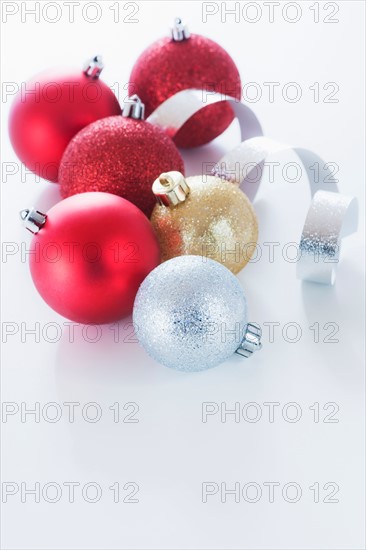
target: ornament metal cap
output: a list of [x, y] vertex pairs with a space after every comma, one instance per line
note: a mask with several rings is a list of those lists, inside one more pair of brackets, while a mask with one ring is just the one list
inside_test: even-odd
[[84, 74], [94, 79], [100, 78], [99, 77], [104, 67], [104, 65], [102, 61], [102, 57], [99, 55], [87, 60], [84, 65], [83, 70]]
[[259, 325], [255, 323], [248, 323], [246, 329], [243, 339], [240, 345], [236, 351], [236, 353], [248, 359], [255, 351], [259, 351], [262, 347], [260, 340], [261, 339], [262, 331]]
[[177, 205], [185, 201], [190, 192], [190, 189], [182, 173], [175, 171], [169, 171], [161, 174], [153, 183], [152, 190], [159, 204], [163, 206], [172, 207]]
[[31, 233], [35, 234], [39, 232], [39, 231], [45, 223], [47, 218], [47, 215], [33, 208], [25, 209], [20, 212], [20, 216], [26, 229], [30, 231]]
[[190, 33], [188, 28], [178, 16], [176, 19], [175, 17], [174, 25], [171, 29], [171, 34], [172, 40], [176, 42], [180, 42], [186, 40], [190, 37]]
[[138, 95], [135, 94], [127, 98], [124, 102], [122, 114], [123, 117], [132, 118], [138, 120], [144, 120], [145, 106], [142, 102]]

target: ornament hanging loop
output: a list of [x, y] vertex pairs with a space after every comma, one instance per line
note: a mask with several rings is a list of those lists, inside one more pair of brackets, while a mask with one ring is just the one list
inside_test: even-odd
[[246, 329], [243, 340], [240, 345], [236, 351], [236, 353], [248, 359], [255, 351], [259, 351], [262, 347], [261, 341], [262, 331], [259, 325], [255, 323], [248, 323]]
[[190, 35], [189, 29], [188, 28], [178, 16], [174, 21], [174, 25], [171, 29], [171, 36], [173, 41], [176, 42], [180, 42], [189, 39]]
[[102, 61], [102, 57], [99, 55], [96, 56], [86, 61], [84, 65], [83, 70], [84, 74], [89, 77], [95, 79], [99, 78], [100, 75], [104, 67], [104, 65]]
[[25, 209], [20, 212], [20, 216], [26, 229], [30, 231], [31, 233], [35, 234], [39, 232], [39, 231], [45, 223], [47, 218], [46, 214], [43, 213], [33, 208]]
[[173, 207], [185, 201], [190, 192], [190, 188], [182, 173], [175, 171], [171, 171], [169, 172], [163, 173], [153, 182], [152, 190], [157, 200], [158, 204], [168, 207]]
[[134, 94], [126, 99], [124, 102], [122, 114], [123, 117], [132, 118], [138, 120], [144, 120], [145, 106], [142, 102], [138, 95]]

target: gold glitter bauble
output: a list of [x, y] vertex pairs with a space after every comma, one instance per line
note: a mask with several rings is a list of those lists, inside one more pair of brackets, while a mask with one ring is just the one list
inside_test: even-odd
[[[258, 236], [258, 228], [257, 219], [253, 208], [247, 196], [237, 187], [231, 183], [214, 176], [196, 176], [184, 178], [183, 182], [187, 184], [189, 189], [182, 201], [172, 205], [170, 190], [178, 188], [182, 191], [180, 184], [182, 175], [177, 172], [162, 174], [154, 184], [154, 190], [160, 203], [155, 206], [151, 217], [151, 221], [159, 241], [161, 249], [161, 258], [162, 262], [174, 257], [184, 255], [199, 255], [208, 257], [217, 261], [224, 265], [234, 273], [238, 273], [247, 263], [254, 252]], [[170, 189], [164, 195], [164, 186], [168, 188], [170, 180]], [[161, 192], [155, 191], [156, 183]]]

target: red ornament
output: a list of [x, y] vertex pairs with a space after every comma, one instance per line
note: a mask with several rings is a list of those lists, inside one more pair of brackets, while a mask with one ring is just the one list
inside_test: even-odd
[[159, 264], [159, 247], [150, 223], [140, 210], [128, 201], [114, 195], [105, 193], [84, 193], [69, 198], [58, 203], [45, 215], [35, 210], [25, 210], [21, 214], [27, 228], [35, 234], [31, 243], [30, 264], [31, 274], [36, 288], [47, 304], [64, 317], [76, 322], [88, 324], [97, 324], [114, 322], [131, 313], [134, 299], [140, 284], [150, 271]]
[[143, 113], [143, 106], [137, 96], [126, 101], [123, 116], [105, 118], [90, 125], [75, 136], [67, 148], [60, 164], [59, 177], [62, 197], [66, 197], [78, 193], [90, 191], [108, 192], [121, 196], [136, 205], [149, 217], [156, 203], [155, 197], [152, 191], [152, 183], [162, 172], [174, 170], [184, 171], [184, 164], [180, 154], [173, 142], [161, 129], [141, 120]]
[[[191, 88], [215, 91], [224, 95], [229, 95], [241, 100], [241, 84], [239, 72], [235, 64], [227, 52], [216, 43], [200, 35], [190, 35], [186, 27], [177, 18], [175, 26], [172, 30], [172, 38], [163, 38], [154, 43], [142, 53], [133, 67], [130, 78], [129, 93], [137, 93], [145, 105], [147, 117], [164, 101], [179, 91]], [[227, 128], [234, 118], [233, 110], [228, 103], [207, 106], [188, 120], [174, 138], [175, 143], [180, 147], [195, 147], [207, 143], [219, 135]]]
[[33, 78], [17, 95], [11, 109], [9, 121], [9, 128], [10, 138], [14, 149], [19, 158], [31, 171], [44, 178], [54, 182], [58, 182], [58, 169], [61, 158], [69, 142], [76, 133], [87, 125], [101, 118], [122, 113], [115, 95], [109, 87], [98, 78], [103, 66], [98, 56], [88, 63], [84, 72], [73, 73], [65, 73], [50, 71]]

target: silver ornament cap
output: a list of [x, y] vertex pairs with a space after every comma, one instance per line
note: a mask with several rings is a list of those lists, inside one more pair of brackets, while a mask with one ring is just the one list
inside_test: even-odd
[[175, 171], [170, 171], [161, 174], [153, 183], [152, 190], [159, 204], [163, 206], [173, 207], [185, 201], [190, 192], [190, 188], [182, 173]]
[[244, 337], [240, 345], [236, 351], [236, 353], [248, 359], [255, 351], [259, 351], [262, 347], [261, 341], [262, 331], [258, 324], [248, 322], [245, 332]]
[[189, 29], [188, 28], [181, 19], [182, 18], [177, 17], [176, 19], [175, 17], [174, 25], [171, 29], [171, 36], [173, 41], [176, 42], [180, 42], [189, 39], [190, 35]]
[[39, 232], [39, 231], [45, 223], [47, 218], [47, 215], [33, 208], [25, 209], [20, 212], [20, 216], [26, 229], [30, 231], [31, 233], [35, 234]]
[[138, 120], [144, 120], [145, 106], [141, 100], [138, 95], [134, 94], [125, 100], [123, 106], [122, 115], [123, 117], [132, 118]]
[[85, 62], [83, 69], [84, 74], [89, 77], [95, 79], [99, 78], [100, 75], [104, 67], [104, 65], [102, 61], [102, 56], [98, 55], [90, 59]]

